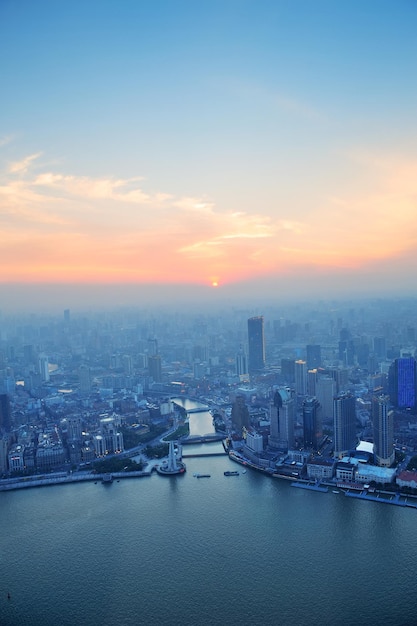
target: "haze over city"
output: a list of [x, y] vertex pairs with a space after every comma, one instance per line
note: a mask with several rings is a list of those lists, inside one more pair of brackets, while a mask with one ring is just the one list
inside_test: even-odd
[[0, 6], [0, 48], [3, 61], [0, 133], [1, 308], [61, 306], [66, 297], [71, 307], [82, 304], [168, 302], [181, 297], [206, 303], [255, 298], [274, 298], [415, 295], [417, 166], [416, 147], [416, 3], [406, 1], [316, 2], [166, 2], [101, 1], [61, 3], [46, 0], [13, 2], [5, 0]]

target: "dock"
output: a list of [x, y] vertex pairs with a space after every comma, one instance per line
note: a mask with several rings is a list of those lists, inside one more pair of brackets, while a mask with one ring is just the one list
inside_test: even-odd
[[368, 501], [372, 501], [376, 502], [417, 509], [417, 503], [408, 501], [410, 500], [407, 497], [401, 494], [395, 494], [388, 498], [383, 496], [378, 495], [370, 494], [364, 490], [360, 492], [354, 491], [345, 491], [345, 496], [359, 499]]
[[298, 488], [315, 491], [318, 492], [327, 493], [329, 488], [325, 486], [321, 486], [320, 484], [308, 482], [297, 481], [292, 483], [292, 487]]

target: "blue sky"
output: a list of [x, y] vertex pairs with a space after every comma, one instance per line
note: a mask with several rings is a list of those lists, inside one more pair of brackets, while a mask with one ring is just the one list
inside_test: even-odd
[[[15, 1], [3, 0], [0, 6], [0, 41], [3, 92], [0, 121], [3, 240], [10, 243], [0, 250], [0, 259], [10, 281], [52, 282], [58, 275], [67, 280], [106, 280], [105, 256], [117, 270], [109, 278], [128, 282], [167, 282], [221, 284], [268, 278], [275, 281], [296, 274], [301, 285], [313, 277], [321, 284], [325, 274], [329, 288], [349, 272], [355, 285], [366, 274], [382, 289], [387, 267], [395, 268], [402, 288], [412, 289], [417, 231], [413, 221], [416, 207], [417, 3], [413, 1], [206, 1]], [[162, 261], [151, 256], [151, 242], [167, 251]], [[133, 273], [132, 267], [152, 265], [153, 271]], [[75, 240], [76, 268], [67, 240]]]

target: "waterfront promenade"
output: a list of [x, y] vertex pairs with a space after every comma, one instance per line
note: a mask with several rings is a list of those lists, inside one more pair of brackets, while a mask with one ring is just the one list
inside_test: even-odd
[[[75, 483], [90, 481], [98, 482], [103, 480], [108, 473], [96, 473], [86, 472], [66, 473], [63, 472], [59, 473], [44, 475], [37, 475], [21, 478], [11, 478], [0, 480], [0, 492], [21, 489], [25, 489], [35, 487]], [[117, 480], [129, 478], [148, 477], [152, 475], [153, 467], [145, 471], [119, 472], [111, 472], [112, 478]]]

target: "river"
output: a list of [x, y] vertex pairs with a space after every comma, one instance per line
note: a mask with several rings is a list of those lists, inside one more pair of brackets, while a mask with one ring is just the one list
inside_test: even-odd
[[[188, 459], [185, 476], [128, 479], [108, 485], [90, 483], [48, 487], [0, 493], [0, 626], [85, 626], [108, 625], [185, 626], [237, 623], [241, 625], [331, 626], [368, 623], [396, 626], [415, 625], [415, 584], [417, 565], [417, 510], [346, 498], [342, 493], [316, 493], [292, 488], [290, 484], [250, 470], [236, 477], [224, 477], [225, 469], [242, 470], [225, 456]], [[209, 473], [211, 478], [195, 479], [194, 472]], [[191, 414], [197, 429], [200, 413]], [[203, 448], [211, 452], [214, 443]]]

